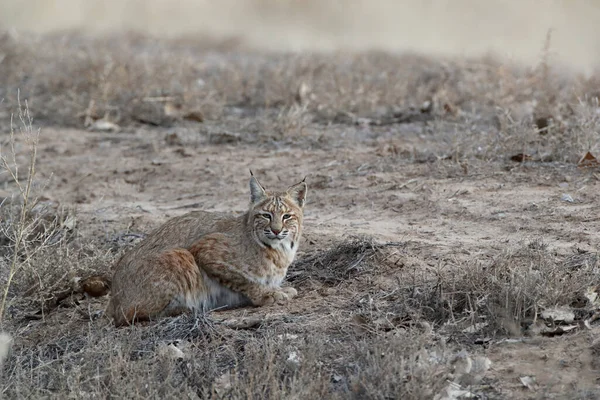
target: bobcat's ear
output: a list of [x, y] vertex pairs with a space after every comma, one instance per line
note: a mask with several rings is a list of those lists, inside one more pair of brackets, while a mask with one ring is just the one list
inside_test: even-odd
[[296, 204], [302, 208], [305, 204], [307, 191], [307, 185], [304, 178], [302, 181], [288, 188], [287, 192], [288, 194]]
[[256, 204], [265, 199], [266, 199], [267, 195], [265, 190], [262, 186], [254, 176], [250, 170], [251, 175], [250, 182], [249, 182], [251, 198], [251, 203]]

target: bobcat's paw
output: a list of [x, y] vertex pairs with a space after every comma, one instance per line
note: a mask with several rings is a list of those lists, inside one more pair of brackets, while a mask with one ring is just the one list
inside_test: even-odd
[[290, 300], [297, 295], [297, 291], [289, 286], [285, 288], [281, 288], [277, 290], [268, 293], [263, 297], [260, 305], [263, 306], [277, 304], [281, 305], [286, 303]]
[[289, 298], [290, 299], [291, 299], [297, 296], [298, 293], [297, 290], [292, 287], [287, 286], [289, 287], [284, 287], [280, 288], [280, 290], [286, 293]]

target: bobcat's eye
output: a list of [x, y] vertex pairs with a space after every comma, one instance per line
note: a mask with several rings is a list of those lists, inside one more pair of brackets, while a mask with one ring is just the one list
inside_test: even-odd
[[291, 218], [291, 215], [289, 214], [284, 214], [282, 217], [283, 220], [287, 220]]
[[260, 216], [268, 220], [271, 220], [271, 214], [269, 213], [260, 213]]

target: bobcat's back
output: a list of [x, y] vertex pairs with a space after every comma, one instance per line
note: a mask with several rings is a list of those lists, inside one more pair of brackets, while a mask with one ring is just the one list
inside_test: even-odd
[[195, 211], [169, 220], [161, 226], [153, 231], [149, 235], [130, 251], [124, 254], [118, 262], [118, 266], [132, 262], [136, 263], [141, 259], [154, 256], [169, 248], [188, 248], [197, 240], [210, 233], [221, 232], [230, 232], [237, 228], [237, 223], [240, 217], [229, 213], [200, 211]]

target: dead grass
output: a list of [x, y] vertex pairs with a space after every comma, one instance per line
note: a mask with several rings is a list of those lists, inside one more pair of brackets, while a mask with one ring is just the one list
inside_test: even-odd
[[[522, 336], [543, 308], [558, 305], [577, 306], [587, 287], [600, 284], [597, 277], [598, 259], [596, 255], [577, 253], [566, 258], [554, 255], [541, 241], [533, 241], [516, 250], [505, 252], [488, 263], [476, 263], [458, 268], [441, 268], [429, 273], [417, 273], [404, 268], [390, 269], [398, 250], [408, 254], [400, 244], [379, 244], [368, 238], [355, 238], [306, 255], [295, 265], [291, 280], [302, 287], [305, 279], [336, 286], [338, 290], [355, 285], [358, 280], [384, 274], [400, 284], [391, 292], [364, 289], [370, 300], [328, 317], [332, 322], [341, 318], [349, 325], [335, 329], [327, 321], [313, 322], [311, 334], [302, 329], [294, 316], [264, 320], [261, 324], [234, 329], [224, 323], [214, 321], [210, 315], [188, 315], [123, 329], [116, 329], [104, 319], [85, 322], [85, 309], [98, 304], [65, 305], [57, 310], [50, 310], [40, 321], [18, 322], [14, 327], [19, 335], [4, 371], [4, 392], [9, 398], [59, 396], [63, 393], [78, 393], [79, 397], [107, 394], [117, 398], [170, 397], [183, 394], [195, 398], [324, 398], [429, 398], [443, 391], [449, 382], [464, 376], [456, 373], [456, 344], [472, 343], [478, 337]], [[69, 260], [71, 252], [62, 251], [51, 257], [49, 251], [35, 260], [43, 290], [19, 303], [35, 305], [38, 293], [50, 293], [64, 277], [51, 273], [51, 265], [61, 264], [60, 273], [74, 270], [78, 263], [96, 271], [106, 269], [111, 257]], [[490, 388], [471, 383], [470, 390], [491, 395]], [[15, 309], [12, 314], [17, 318], [24, 316], [23, 310]], [[486, 324], [466, 334], [466, 328]]]
[[[575, 309], [589, 307], [583, 296], [587, 288], [594, 287], [600, 283], [597, 275], [598, 267], [595, 255], [588, 254], [590, 262], [572, 263], [572, 256], [557, 256], [540, 240], [535, 240], [519, 248], [507, 251], [494, 258], [491, 263], [475, 262], [457, 269], [442, 270], [434, 282], [424, 285], [425, 291], [420, 294], [420, 307], [424, 312], [424, 317], [429, 320], [460, 332], [471, 326], [479, 326], [474, 333], [478, 336], [520, 336], [525, 334], [543, 310], [558, 306], [564, 306]], [[578, 318], [588, 318], [594, 310], [590, 308]]]
[[[94, 325], [82, 326], [62, 335], [49, 340], [40, 338], [37, 346], [16, 346], [5, 372], [5, 394], [11, 397], [57, 396], [63, 393], [76, 393], [80, 396], [95, 396], [103, 393], [119, 398], [166, 397], [182, 396], [196, 398], [286, 398], [290, 397], [313, 398], [363, 398], [368, 393], [370, 398], [401, 398], [416, 399], [428, 397], [442, 389], [451, 370], [450, 353], [438, 346], [431, 347], [430, 339], [418, 333], [386, 338], [374, 337], [349, 343], [328, 335], [295, 336], [286, 332], [293, 332], [293, 324], [266, 327], [255, 332], [234, 331], [218, 326], [212, 328], [192, 317], [182, 317], [155, 325], [121, 330]], [[181, 349], [181, 355], [170, 355], [168, 347]], [[180, 336], [188, 330], [201, 334]], [[426, 356], [436, 353], [434, 358]]]
[[[307, 248], [290, 271], [288, 280], [299, 289], [307, 308], [233, 311], [233, 318], [259, 318], [256, 324], [227, 324], [218, 313], [168, 319], [119, 330], [99, 315], [107, 300], [91, 300], [78, 294], [57, 302], [57, 293], [69, 291], [71, 277], [110, 274], [113, 261], [131, 245], [129, 232], [102, 226], [102, 236], [80, 228], [76, 213], [68, 206], [42, 198], [32, 209], [30, 216], [37, 224], [20, 259], [22, 266], [9, 292], [8, 327], [14, 339], [12, 354], [3, 367], [1, 391], [8, 398], [65, 397], [165, 398], [176, 397], [203, 398], [433, 398], [454, 382], [480, 396], [501, 397], [480, 375], [458, 370], [457, 359], [465, 359], [464, 347], [473, 354], [492, 339], [533, 335], [542, 311], [560, 305], [576, 310], [576, 323], [583, 323], [595, 311], [583, 294], [600, 286], [597, 254], [573, 248], [568, 255], [544, 244], [544, 232], [536, 232], [536, 239], [517, 247], [501, 244], [473, 255], [441, 258], [424, 239], [425, 249], [416, 249], [411, 241], [383, 242], [364, 236], [337, 238], [325, 235], [325, 242]], [[293, 148], [325, 149], [332, 152], [367, 143], [380, 153], [375, 162], [338, 164], [345, 172], [336, 174], [320, 171], [313, 184], [318, 202], [335, 202], [341, 209], [355, 205], [375, 207], [367, 194], [359, 193], [342, 178], [348, 174], [387, 199], [383, 208], [409, 214], [415, 206], [445, 218], [468, 219], [468, 204], [460, 211], [445, 213], [448, 201], [468, 192], [444, 194], [442, 200], [432, 198], [431, 177], [477, 179], [484, 163], [493, 164], [494, 173], [517, 170], [521, 174], [504, 178], [517, 180], [537, 166], [555, 165], [573, 170], [582, 153], [598, 151], [600, 78], [553, 70], [547, 61], [532, 70], [491, 58], [463, 59], [387, 53], [290, 54], [250, 52], [235, 44], [182, 40], [162, 41], [134, 35], [94, 38], [69, 33], [35, 38], [0, 37], [0, 97], [6, 110], [15, 106], [17, 87], [28, 100], [39, 124], [91, 128], [98, 119], [113, 122], [128, 133], [165, 127], [167, 147], [209, 144], [224, 149], [257, 147], [275, 151]], [[2, 203], [0, 225], [5, 232], [13, 225], [21, 205], [8, 199]], [[6, 260], [15, 255], [9, 236], [0, 236], [0, 282], [6, 282]], [[433, 138], [427, 148], [417, 148], [405, 142], [406, 132]], [[522, 165], [508, 160], [517, 152], [532, 156]], [[331, 199], [320, 198], [319, 190], [340, 189]], [[191, 121], [185, 114], [199, 111], [205, 121]], [[136, 143], [146, 156], [156, 144]], [[411, 176], [402, 168], [416, 164]], [[384, 172], [394, 176], [388, 180], [378, 176]], [[550, 122], [541, 130], [540, 117]]]
[[373, 238], [365, 237], [357, 237], [357, 238], [333, 244], [330, 249], [323, 252], [318, 252], [304, 257], [299, 261], [294, 264], [292, 276], [287, 279], [294, 283], [301, 283], [307, 280], [315, 280], [329, 286], [335, 286], [347, 280], [360, 274], [370, 273], [374, 273], [377, 266], [377, 261], [382, 259], [382, 249], [394, 246], [399, 246], [400, 244], [394, 243], [378, 244]]
[[460, 342], [483, 336], [499, 337], [524, 336], [545, 309], [562, 306], [579, 311], [577, 319], [582, 320], [591, 316], [595, 309], [583, 297], [587, 290], [600, 284], [597, 274], [599, 266], [597, 254], [574, 249], [572, 255], [558, 255], [553, 253], [541, 239], [532, 241], [517, 249], [508, 249], [487, 262], [473, 261], [465, 265], [440, 265], [434, 268], [415, 270], [408, 268], [398, 268], [410, 254], [406, 244], [398, 243], [378, 244], [368, 237], [335, 244], [331, 249], [304, 256], [293, 268], [290, 279], [294, 284], [304, 286], [306, 281], [317, 281], [327, 286], [344, 287], [364, 274], [366, 282], [374, 276], [387, 276], [394, 289], [367, 291], [355, 310], [357, 316], [356, 321], [367, 331], [384, 332], [418, 326], [424, 321], [437, 327]]
[[[293, 54], [249, 53], [233, 44], [183, 40], [157, 40], [134, 34], [116, 37], [92, 38], [72, 33], [33, 38], [14, 37], [6, 32], [0, 41], [3, 74], [0, 78], [6, 109], [15, 106], [17, 88], [29, 100], [38, 121], [46, 125], [89, 127], [97, 120], [108, 120], [128, 130], [140, 125], [152, 126], [195, 125], [184, 117], [198, 112], [208, 121], [228, 119], [233, 113], [257, 116], [258, 129], [278, 140], [288, 137], [311, 136], [311, 126], [323, 124], [402, 123], [404, 116], [430, 102], [426, 112], [445, 124], [448, 131], [457, 123], [471, 127], [472, 134], [454, 143], [463, 156], [490, 159], [505, 158], [519, 152], [531, 153], [537, 161], [571, 161], [580, 158], [582, 151], [596, 151], [598, 118], [595, 108], [600, 89], [597, 73], [588, 77], [553, 69], [546, 57], [533, 69], [505, 63], [492, 57], [473, 59], [433, 58], [415, 54], [390, 54], [379, 52], [327, 54]], [[540, 134], [534, 125], [541, 118], [549, 121], [549, 127]]]

